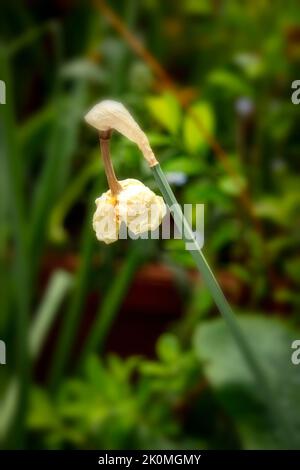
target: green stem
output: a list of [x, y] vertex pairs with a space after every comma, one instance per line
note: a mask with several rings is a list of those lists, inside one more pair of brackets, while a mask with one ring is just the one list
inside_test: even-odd
[[255, 378], [272, 418], [276, 417], [279, 428], [286, 441], [289, 448], [292, 444], [293, 428], [287, 418], [270, 385], [268, 380], [265, 375], [264, 371], [261, 367], [255, 353], [252, 349], [238, 323], [231, 307], [225, 297], [204, 256], [198, 245], [191, 227], [186, 219], [166, 178], [159, 164], [151, 168], [156, 181], [163, 196], [173, 216], [175, 224], [182, 233], [183, 238], [188, 245], [188, 248], [220, 312], [224, 318], [239, 349]]
[[5, 184], [7, 188], [8, 208], [12, 219], [12, 237], [14, 245], [14, 254], [12, 264], [12, 281], [15, 297], [10, 299], [15, 311], [10, 311], [16, 316], [16, 329], [14, 333], [14, 342], [16, 365], [16, 375], [20, 385], [13, 431], [9, 437], [11, 447], [20, 448], [25, 447], [25, 425], [30, 375], [30, 366], [28, 346], [28, 324], [31, 295], [30, 284], [30, 264], [28, 260], [28, 249], [23, 184], [23, 167], [16, 136], [15, 112], [13, 96], [11, 66], [5, 47], [0, 44], [0, 73], [6, 84], [6, 104], [1, 108], [0, 131], [0, 136], [2, 160], [4, 171]]
[[[29, 249], [31, 257], [32, 273], [32, 282], [34, 283], [37, 275], [43, 249], [47, 238], [48, 222], [48, 216], [52, 209], [58, 197], [62, 194], [69, 177], [72, 160], [76, 149], [78, 133], [82, 110], [84, 106], [86, 94], [86, 82], [76, 82], [74, 88], [71, 93], [65, 100], [61, 94], [57, 100], [57, 110], [56, 119], [53, 125], [52, 132], [46, 152], [46, 158], [41, 175], [40, 175], [33, 203], [29, 237]], [[66, 123], [66, 115], [70, 116]]]
[[82, 237], [81, 262], [74, 285], [73, 296], [67, 311], [64, 316], [60, 330], [57, 346], [54, 354], [52, 367], [49, 380], [51, 388], [55, 388], [59, 384], [69, 360], [74, 342], [74, 338], [79, 325], [81, 312], [87, 295], [89, 279], [91, 271], [94, 240], [94, 234], [91, 228], [92, 212], [94, 208], [94, 196], [90, 201]]

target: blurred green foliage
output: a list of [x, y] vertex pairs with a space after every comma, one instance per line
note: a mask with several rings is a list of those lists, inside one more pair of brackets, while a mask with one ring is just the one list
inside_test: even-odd
[[[119, 18], [119, 23], [129, 29], [167, 72], [176, 86], [164, 83], [146, 54], [138, 55], [108, 21], [101, 3], [56, 1], [29, 9], [26, 1], [9, 0], [1, 3], [0, 78], [7, 82], [7, 104], [0, 109], [0, 217], [0, 337], [8, 344], [9, 364], [1, 369], [0, 437], [3, 447], [64, 448], [282, 448], [286, 443], [270, 419], [221, 319], [215, 319], [214, 305], [200, 281], [191, 284], [189, 276], [193, 263], [180, 240], [123, 242], [107, 247], [96, 243], [90, 222], [96, 196], [107, 189], [95, 136], [82, 122], [86, 109], [103, 98], [111, 97], [126, 103], [145, 130], [180, 203], [205, 203], [205, 250], [231, 301], [239, 311], [240, 321], [283, 402], [287, 414], [292, 418], [296, 440], [299, 435], [299, 391], [298, 368], [290, 363], [291, 341], [299, 338], [300, 274], [299, 109], [290, 100], [292, 81], [298, 78], [300, 55], [298, 1], [196, 1], [176, 2], [145, 1], [107, 2]], [[136, 356], [123, 359], [103, 353], [106, 339], [139, 265], [158, 260], [171, 267], [183, 298], [185, 313], [157, 342], [157, 358], [152, 360]], [[138, 178], [158, 190], [136, 147], [114, 135], [111, 149], [118, 178]], [[94, 327], [74, 365], [72, 355], [90, 292], [102, 292]], [[45, 349], [50, 329], [58, 316], [61, 320], [44, 382], [37, 379], [33, 365]], [[77, 260], [76, 268], [67, 273], [67, 257]], [[44, 268], [55, 253], [61, 261]]]

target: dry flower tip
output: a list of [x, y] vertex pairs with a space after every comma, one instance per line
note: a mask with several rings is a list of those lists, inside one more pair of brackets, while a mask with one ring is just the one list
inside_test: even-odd
[[113, 128], [135, 143], [140, 149], [144, 157], [147, 161], [150, 167], [154, 166], [158, 163], [151, 148], [147, 137], [128, 111], [121, 103], [111, 100], [104, 100], [96, 105], [86, 114], [85, 119], [88, 124], [102, 132], [109, 131]]

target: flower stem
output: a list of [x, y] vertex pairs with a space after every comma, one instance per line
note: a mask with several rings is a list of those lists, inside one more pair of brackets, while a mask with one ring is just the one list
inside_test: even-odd
[[113, 196], [115, 196], [122, 190], [121, 186], [116, 177], [110, 156], [110, 152], [109, 148], [110, 138], [112, 133], [111, 129], [107, 131], [103, 131], [99, 132], [99, 136], [102, 158], [103, 158], [104, 166], [105, 171], [109, 187]]
[[168, 182], [159, 164], [157, 164], [151, 167], [153, 174], [161, 192], [172, 214], [178, 229], [182, 231], [183, 237], [189, 246], [189, 250], [194, 260], [196, 265], [206, 284], [220, 312], [224, 318], [239, 349], [257, 382], [263, 398], [270, 412], [271, 417], [277, 419], [278, 427], [285, 440], [287, 440], [287, 446], [293, 445], [287, 436], [293, 436], [292, 426], [285, 414], [280, 403], [271, 386], [259, 361], [239, 325], [232, 309], [225, 297], [196, 240], [191, 227], [184, 215]]

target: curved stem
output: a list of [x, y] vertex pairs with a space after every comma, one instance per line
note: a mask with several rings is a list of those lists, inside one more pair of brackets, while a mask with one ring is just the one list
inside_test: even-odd
[[104, 167], [109, 187], [113, 196], [117, 195], [121, 190], [122, 188], [116, 177], [110, 156], [109, 145], [112, 132], [111, 129], [107, 131], [103, 131], [99, 132], [99, 136], [102, 158], [103, 156]]

